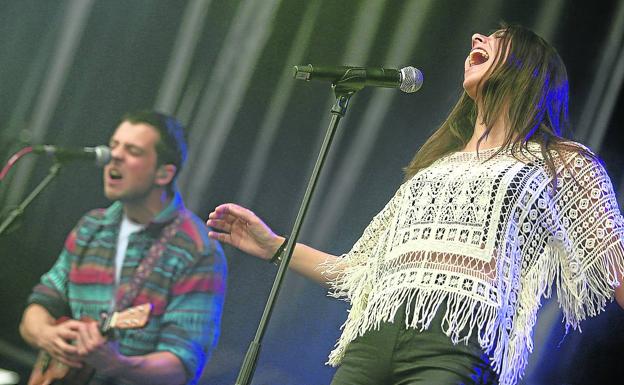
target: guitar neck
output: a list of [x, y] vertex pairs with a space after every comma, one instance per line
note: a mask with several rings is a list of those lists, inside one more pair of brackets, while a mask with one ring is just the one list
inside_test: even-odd
[[117, 313], [112, 313], [114, 314], [108, 314], [107, 316], [103, 317], [99, 323], [99, 329], [101, 334], [105, 336], [106, 335], [107, 335], [113, 331], [113, 327], [111, 327], [112, 323], [112, 319], [115, 315]]

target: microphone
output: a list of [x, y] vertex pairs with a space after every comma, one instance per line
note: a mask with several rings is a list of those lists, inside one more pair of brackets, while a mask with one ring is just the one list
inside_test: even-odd
[[411, 66], [405, 67], [399, 70], [380, 67], [372, 68], [345, 66], [314, 66], [310, 64], [308, 65], [294, 66], [294, 78], [307, 81], [312, 80], [326, 80], [330, 81], [334, 84], [338, 83], [346, 85], [352, 84], [358, 88], [366, 86], [393, 88], [400, 88], [401, 91], [408, 93], [415, 92], [421, 88], [423, 81], [423, 75], [421, 71]]
[[97, 166], [102, 167], [111, 161], [111, 152], [108, 146], [102, 145], [95, 147], [69, 148], [58, 147], [53, 145], [32, 145], [32, 152], [36, 154], [43, 154], [51, 156], [60, 161], [81, 160], [94, 160]]

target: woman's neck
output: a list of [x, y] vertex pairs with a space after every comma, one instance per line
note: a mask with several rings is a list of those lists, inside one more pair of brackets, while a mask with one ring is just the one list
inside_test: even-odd
[[[503, 113], [499, 116], [494, 123], [489, 133], [484, 137], [487, 128], [480, 113], [476, 120], [472, 136], [466, 145], [463, 151], [477, 151], [477, 143], [480, 149], [485, 149], [499, 147], [504, 144], [507, 133], [507, 129], [508, 125]], [[483, 136], [483, 139], [479, 142], [479, 141]]]

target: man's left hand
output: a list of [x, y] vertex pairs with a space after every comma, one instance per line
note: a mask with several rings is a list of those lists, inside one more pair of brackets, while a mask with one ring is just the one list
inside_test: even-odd
[[108, 341], [100, 332], [97, 322], [83, 322], [78, 331], [79, 336], [76, 341], [77, 353], [81, 360], [101, 373], [106, 374], [115, 374], [120, 372], [121, 367], [124, 357], [120, 354], [117, 343], [112, 341]]

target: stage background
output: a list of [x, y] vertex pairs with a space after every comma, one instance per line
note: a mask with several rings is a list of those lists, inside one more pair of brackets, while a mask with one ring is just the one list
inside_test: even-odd
[[[566, 63], [570, 76], [572, 136], [588, 144], [603, 158], [621, 198], [624, 155], [621, 136], [623, 104], [621, 86], [624, 73], [624, 1], [450, 0], [239, 0], [1, 0], [0, 5], [0, 160], [4, 162], [27, 143], [46, 143], [76, 147], [106, 144], [120, 116], [129, 109], [152, 108], [177, 115], [188, 127], [191, 152], [180, 186], [189, 207], [204, 218], [218, 203], [237, 202], [249, 206], [279, 233], [289, 233], [328, 123], [333, 96], [329, 83], [293, 81], [292, 65], [307, 64], [384, 66], [392, 69], [412, 65], [423, 70], [425, 81], [421, 91], [408, 95], [392, 89], [366, 89], [356, 94], [340, 127], [299, 240], [335, 254], [346, 252], [396, 189], [403, 178], [402, 170], [428, 135], [441, 123], [460, 94], [464, 65], [473, 32], [490, 34], [501, 20], [520, 23], [534, 29], [555, 45]], [[17, 327], [25, 298], [42, 273], [51, 266], [61, 248], [65, 236], [85, 210], [109, 204], [102, 195], [101, 171], [87, 163], [71, 163], [63, 168], [60, 176], [27, 208], [19, 225], [0, 239], [0, 367], [26, 374], [35, 354], [19, 338]], [[324, 364], [346, 316], [346, 304], [326, 297], [325, 289], [289, 272], [267, 332], [253, 384], [328, 385], [334, 370]], [[620, 309], [611, 304], [604, 315], [583, 325], [584, 334], [572, 333], [562, 341], [561, 317], [555, 302], [547, 301], [536, 332], [536, 347], [523, 385], [618, 383], [624, 355], [624, 318]], [[202, 377], [202, 384], [233, 384], [246, 350], [255, 331], [277, 268], [226, 247], [229, 264], [229, 281], [220, 342]], [[5, 215], [45, 176], [52, 161], [30, 155], [23, 159], [0, 186], [0, 203]]]

